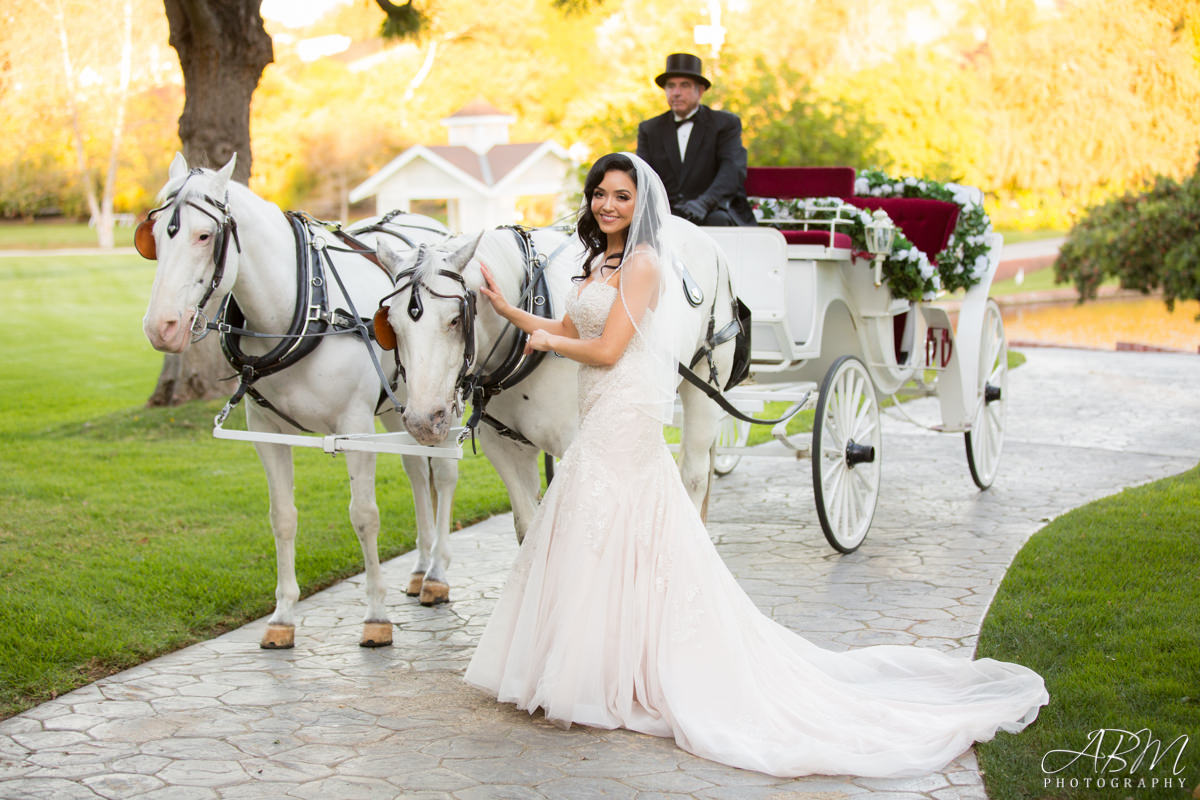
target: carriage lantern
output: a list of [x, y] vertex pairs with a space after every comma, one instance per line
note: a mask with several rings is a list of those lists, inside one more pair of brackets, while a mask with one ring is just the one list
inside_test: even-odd
[[873, 214], [871, 222], [865, 226], [865, 238], [868, 251], [874, 255], [875, 285], [880, 287], [882, 276], [882, 264], [885, 257], [891, 252], [895, 237], [896, 230], [895, 226], [886, 212], [881, 209], [876, 209]]

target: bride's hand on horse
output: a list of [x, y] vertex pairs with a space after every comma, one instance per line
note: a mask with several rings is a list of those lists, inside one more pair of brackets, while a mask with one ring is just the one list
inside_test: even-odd
[[534, 350], [543, 351], [552, 351], [552, 345], [551, 340], [553, 336], [546, 331], [540, 329], [533, 332], [527, 341], [524, 351], [526, 355], [531, 354]]
[[494, 278], [487, 266], [481, 263], [480, 266], [482, 275], [485, 281], [485, 285], [481, 286], [479, 290], [492, 304], [497, 313], [506, 318], [509, 316], [506, 312], [513, 308], [503, 295], [495, 282]]

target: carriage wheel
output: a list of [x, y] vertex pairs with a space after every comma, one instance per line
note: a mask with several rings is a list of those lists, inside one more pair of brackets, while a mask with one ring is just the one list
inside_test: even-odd
[[[716, 447], [744, 447], [748, 440], [750, 432], [750, 424], [726, 415], [721, 421], [716, 441]], [[741, 455], [731, 454], [718, 454], [714, 456], [713, 467], [716, 476], [723, 476], [729, 474], [737, 466], [741, 459]]]
[[988, 299], [980, 344], [979, 389], [983, 400], [972, 423], [971, 428], [965, 435], [966, 454], [972, 479], [980, 489], [987, 489], [992, 485], [998, 470], [1004, 435], [1005, 410], [1007, 395], [1008, 347], [1000, 310], [995, 301]]
[[829, 544], [842, 553], [852, 552], [860, 546], [871, 525], [880, 488], [881, 456], [881, 433], [878, 401], [870, 376], [862, 361], [853, 356], [842, 356], [830, 367], [822, 382], [812, 431], [812, 465], [815, 501], [822, 529]]

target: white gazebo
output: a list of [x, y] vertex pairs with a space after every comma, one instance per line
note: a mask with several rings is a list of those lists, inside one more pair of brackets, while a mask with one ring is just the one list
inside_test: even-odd
[[349, 200], [354, 203], [375, 196], [377, 212], [382, 214], [394, 209], [409, 210], [413, 200], [446, 200], [449, 229], [456, 231], [474, 231], [517, 222], [517, 198], [551, 195], [562, 201], [568, 192], [567, 180], [572, 161], [566, 150], [553, 141], [509, 144], [509, 128], [515, 118], [478, 99], [441, 122], [448, 128], [448, 145], [414, 145], [349, 192]]

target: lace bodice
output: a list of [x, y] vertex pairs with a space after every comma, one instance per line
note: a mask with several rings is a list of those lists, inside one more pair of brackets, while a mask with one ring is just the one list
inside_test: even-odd
[[[634, 334], [619, 362], [610, 367], [581, 365], [579, 371], [578, 397], [581, 418], [587, 415], [601, 394], [613, 392], [615, 396], [619, 396], [623, 388], [631, 398], [635, 386], [634, 382], [642, 379], [635, 363], [637, 359], [648, 357], [641, 336]], [[569, 294], [565, 306], [565, 311], [574, 324], [582, 339], [598, 338], [602, 334], [610, 312], [619, 295], [617, 287], [601, 280], [593, 280], [585, 285], [576, 293]]]

